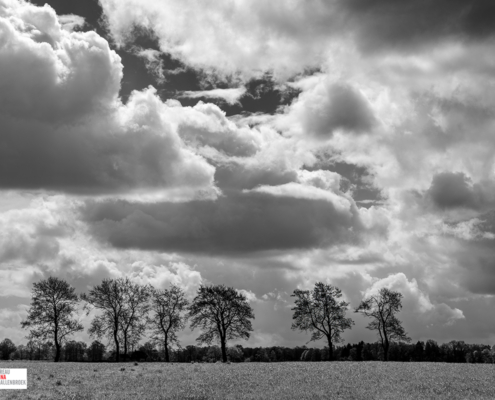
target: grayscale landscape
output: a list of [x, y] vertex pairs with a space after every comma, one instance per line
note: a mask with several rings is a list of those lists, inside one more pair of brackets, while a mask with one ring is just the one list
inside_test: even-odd
[[[214, 399], [218, 398], [453, 399], [494, 399], [495, 311], [495, 1], [481, 0], [0, 0], [0, 398], [19, 399]], [[28, 389], [8, 389], [10, 369], [27, 368]]]

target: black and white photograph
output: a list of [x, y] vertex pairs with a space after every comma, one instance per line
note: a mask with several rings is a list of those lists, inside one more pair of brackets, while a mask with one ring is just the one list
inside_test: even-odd
[[495, 399], [495, 0], [0, 0], [0, 398], [9, 400], [242, 399]]

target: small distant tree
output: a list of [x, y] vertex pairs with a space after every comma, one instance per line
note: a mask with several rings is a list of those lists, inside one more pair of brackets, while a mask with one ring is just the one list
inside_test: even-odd
[[403, 296], [400, 292], [393, 291], [387, 288], [382, 288], [378, 294], [370, 296], [361, 301], [360, 305], [356, 308], [355, 312], [359, 312], [373, 320], [368, 324], [367, 329], [376, 330], [378, 333], [384, 356], [384, 361], [388, 361], [388, 355], [391, 342], [399, 341], [410, 342], [411, 340], [407, 335], [400, 320], [395, 316], [402, 308], [402, 300]]
[[103, 358], [106, 350], [105, 345], [100, 342], [96, 340], [91, 343], [87, 350], [88, 359], [92, 362], [99, 362], [103, 361]]
[[185, 324], [187, 319], [186, 313], [189, 302], [186, 300], [184, 291], [176, 285], [172, 285], [169, 289], [159, 290], [153, 290], [151, 297], [151, 307], [152, 315], [147, 319], [148, 326], [152, 331], [152, 336], [154, 340], [163, 344], [166, 362], [170, 361], [169, 349], [171, 345], [179, 343], [177, 332], [185, 328]]
[[248, 339], [253, 328], [250, 319], [254, 319], [254, 315], [253, 310], [249, 304], [245, 295], [239, 293], [233, 288], [222, 285], [202, 286], [198, 290], [197, 295], [189, 307], [188, 317], [191, 318], [191, 328], [194, 329], [198, 327], [204, 332], [197, 338], [197, 342], [209, 344], [216, 339], [220, 342], [223, 362], [227, 362], [227, 341], [239, 338]]
[[42, 341], [51, 339], [55, 345], [55, 362], [59, 362], [61, 351], [62, 343], [73, 333], [83, 330], [83, 327], [75, 317], [78, 301], [78, 297], [75, 292], [75, 289], [65, 281], [55, 277], [50, 277], [47, 279], [33, 284], [31, 305], [28, 311], [28, 315], [26, 320], [21, 322], [22, 328], [30, 328], [29, 338], [38, 341]]
[[10, 339], [6, 338], [0, 344], [0, 350], [1, 358], [2, 360], [6, 360], [10, 359], [11, 354], [15, 352], [16, 351], [16, 347], [15, 345]]
[[329, 360], [333, 360], [333, 344], [342, 342], [341, 334], [347, 329], [350, 329], [354, 323], [351, 318], [346, 318], [345, 315], [349, 303], [342, 301], [338, 301], [342, 294], [341, 290], [333, 286], [318, 282], [312, 291], [295, 289], [291, 296], [296, 298], [295, 303], [293, 318], [293, 323], [290, 329], [313, 332], [310, 341], [316, 341], [326, 337], [329, 349]]
[[78, 342], [73, 340], [66, 343], [64, 347], [65, 361], [70, 361], [77, 362], [84, 361], [87, 349], [87, 345], [83, 342]]

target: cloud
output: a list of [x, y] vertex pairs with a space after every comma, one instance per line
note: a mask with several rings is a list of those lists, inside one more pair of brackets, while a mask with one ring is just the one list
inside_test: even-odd
[[12, 0], [1, 8], [0, 19], [1, 40], [0, 45], [0, 138], [3, 144], [0, 150], [0, 188], [46, 189], [81, 194], [130, 194], [151, 192], [160, 193], [167, 190], [207, 190], [213, 187], [214, 168], [201, 157], [187, 148], [172, 125], [162, 117], [168, 106], [157, 97], [154, 89], [133, 93], [125, 106], [118, 98], [122, 69], [120, 57], [110, 49], [108, 43], [94, 32], [69, 32], [62, 29], [54, 10], [47, 6], [39, 8], [27, 3]]
[[403, 311], [399, 314], [399, 319], [404, 318], [404, 325], [414, 333], [421, 332], [422, 326], [414, 323], [414, 319], [419, 319], [423, 324], [434, 325], [452, 325], [458, 320], [465, 318], [462, 311], [456, 308], [450, 308], [446, 303], [433, 304], [428, 296], [419, 288], [418, 283], [414, 278], [410, 282], [404, 273], [397, 273], [377, 281], [368, 289], [364, 292], [364, 297], [375, 294], [382, 288], [387, 288], [399, 292], [404, 296], [403, 301]]
[[289, 120], [287, 124], [292, 125], [299, 123], [304, 133], [318, 137], [326, 138], [332, 135], [335, 131], [339, 129], [357, 134], [371, 131], [375, 123], [372, 110], [363, 95], [347, 84], [330, 82], [325, 80], [316, 84], [314, 88], [305, 90], [291, 106], [288, 112]]
[[72, 32], [73, 31], [84, 26], [85, 22], [84, 18], [80, 16], [72, 14], [68, 14], [66, 15], [62, 15], [58, 16], [58, 21], [60, 22], [62, 29]]
[[244, 0], [231, 4], [212, 2], [198, 4], [191, 1], [170, 1], [158, 3], [148, 0], [102, 0], [101, 5], [108, 20], [109, 28], [119, 44], [132, 39], [132, 30], [135, 25], [153, 30], [159, 39], [162, 52], [167, 52], [193, 66], [228, 71], [243, 71], [250, 74], [273, 69], [288, 74], [299, 72], [308, 67], [319, 67], [324, 56], [337, 54], [341, 47], [356, 47], [364, 53], [370, 54], [378, 50], [387, 51], [414, 52], [449, 40], [480, 41], [490, 39], [495, 32], [491, 22], [495, 14], [495, 9], [490, 0], [482, 0], [472, 4], [459, 0], [442, 0], [431, 4], [428, 0], [394, 2], [387, 0], [369, 2], [365, 0], [308, 2], [299, 0], [288, 3], [282, 0], [273, 1], [268, 4], [259, 0]]
[[[197, 4], [193, 2], [171, 1], [164, 3], [129, 0], [121, 1], [105, 0], [100, 2], [108, 21], [108, 26], [118, 44], [132, 39], [132, 27], [136, 25], [152, 29], [159, 39], [161, 50], [196, 67], [213, 68], [230, 72], [237, 70], [250, 71], [266, 71], [275, 65], [278, 70], [294, 71], [299, 69], [301, 64], [312, 64], [319, 55], [322, 43], [328, 42], [326, 37], [338, 28], [335, 23], [340, 17], [332, 14], [332, 5], [328, 3], [313, 4], [310, 8], [305, 2], [297, 1], [290, 4], [280, 1], [268, 4], [257, 0], [240, 1], [235, 4], [227, 4], [212, 2]], [[130, 9], [136, 10], [132, 13], [126, 12]]]
[[164, 65], [163, 60], [160, 59], [160, 52], [156, 50], [152, 49], [147, 49], [139, 48], [135, 50], [135, 54], [145, 60], [146, 69], [154, 76], [158, 84], [163, 84], [166, 80], [164, 72]]
[[427, 195], [430, 196], [435, 205], [440, 208], [453, 208], [457, 207], [476, 208], [476, 199], [468, 178], [462, 173], [447, 173], [436, 174], [433, 179], [431, 187], [427, 190]]
[[484, 180], [477, 183], [473, 183], [470, 178], [463, 173], [443, 172], [434, 176], [430, 188], [425, 192], [425, 197], [433, 203], [438, 208], [443, 210], [456, 209], [467, 209], [481, 212], [492, 208], [495, 204], [495, 186], [493, 180]]
[[205, 98], [222, 99], [229, 104], [234, 104], [238, 103], [240, 98], [245, 94], [246, 88], [242, 87], [240, 88], [218, 89], [205, 90], [201, 91], [185, 91], [181, 93], [181, 97], [196, 98]]
[[232, 253], [318, 247], [359, 240], [359, 232], [363, 229], [357, 210], [353, 207], [342, 210], [329, 201], [288, 196], [273, 196], [268, 194], [252, 192], [246, 193], [233, 192], [211, 201], [194, 201], [183, 203], [160, 203], [144, 205], [122, 202], [88, 202], [82, 210], [83, 216], [90, 226], [95, 236], [121, 248], [136, 248], [175, 251], [228, 254]]
[[162, 289], [167, 288], [171, 285], [176, 285], [182, 288], [190, 298], [195, 296], [199, 287], [203, 282], [201, 274], [183, 262], [171, 262], [168, 266], [162, 265], [151, 265], [144, 261], [137, 261], [131, 264], [130, 278], [134, 281], [143, 284], [149, 284], [158, 289]]
[[495, 16], [495, 8], [490, 0], [484, 0], [473, 3], [467, 3], [461, 0], [442, 0], [432, 3], [426, 0], [395, 2], [387, 0], [381, 0], [371, 3], [364, 0], [339, 1], [342, 8], [348, 15], [351, 25], [357, 28], [358, 43], [369, 51], [386, 48], [404, 48], [422, 45], [448, 38], [471, 39], [482, 39], [490, 37], [495, 31], [489, 20]]

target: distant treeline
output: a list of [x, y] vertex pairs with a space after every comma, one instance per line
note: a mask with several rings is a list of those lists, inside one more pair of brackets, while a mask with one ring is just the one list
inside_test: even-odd
[[[389, 361], [406, 362], [482, 363], [495, 363], [495, 345], [492, 349], [489, 345], [467, 344], [462, 341], [453, 341], [439, 345], [433, 339], [425, 342], [419, 341], [415, 344], [399, 343], [392, 343], [389, 352]], [[254, 348], [238, 345], [227, 348], [228, 362], [311, 362], [328, 361], [330, 356], [329, 348], [309, 348], [305, 346], [292, 348], [275, 346]], [[88, 346], [85, 342], [69, 341], [62, 347], [60, 361], [75, 362], [109, 362], [117, 360], [115, 350], [109, 349], [99, 341], [94, 341]], [[36, 360], [53, 361], [55, 357], [55, 350], [52, 342], [37, 342], [31, 341], [24, 345], [17, 346], [9, 339], [5, 339], [0, 344], [0, 359], [5, 360]], [[338, 346], [333, 349], [333, 359], [337, 361], [384, 361], [383, 349], [380, 343], [365, 343], [361, 341], [357, 344], [348, 344], [344, 346]], [[212, 346], [202, 347], [190, 345], [183, 348], [171, 350], [169, 356], [171, 362], [184, 363], [213, 363], [222, 361], [222, 352], [219, 346]], [[121, 353], [121, 360], [145, 362], [154, 362], [165, 361], [164, 348], [158, 348], [151, 342], [147, 342], [130, 351], [126, 360]]]

